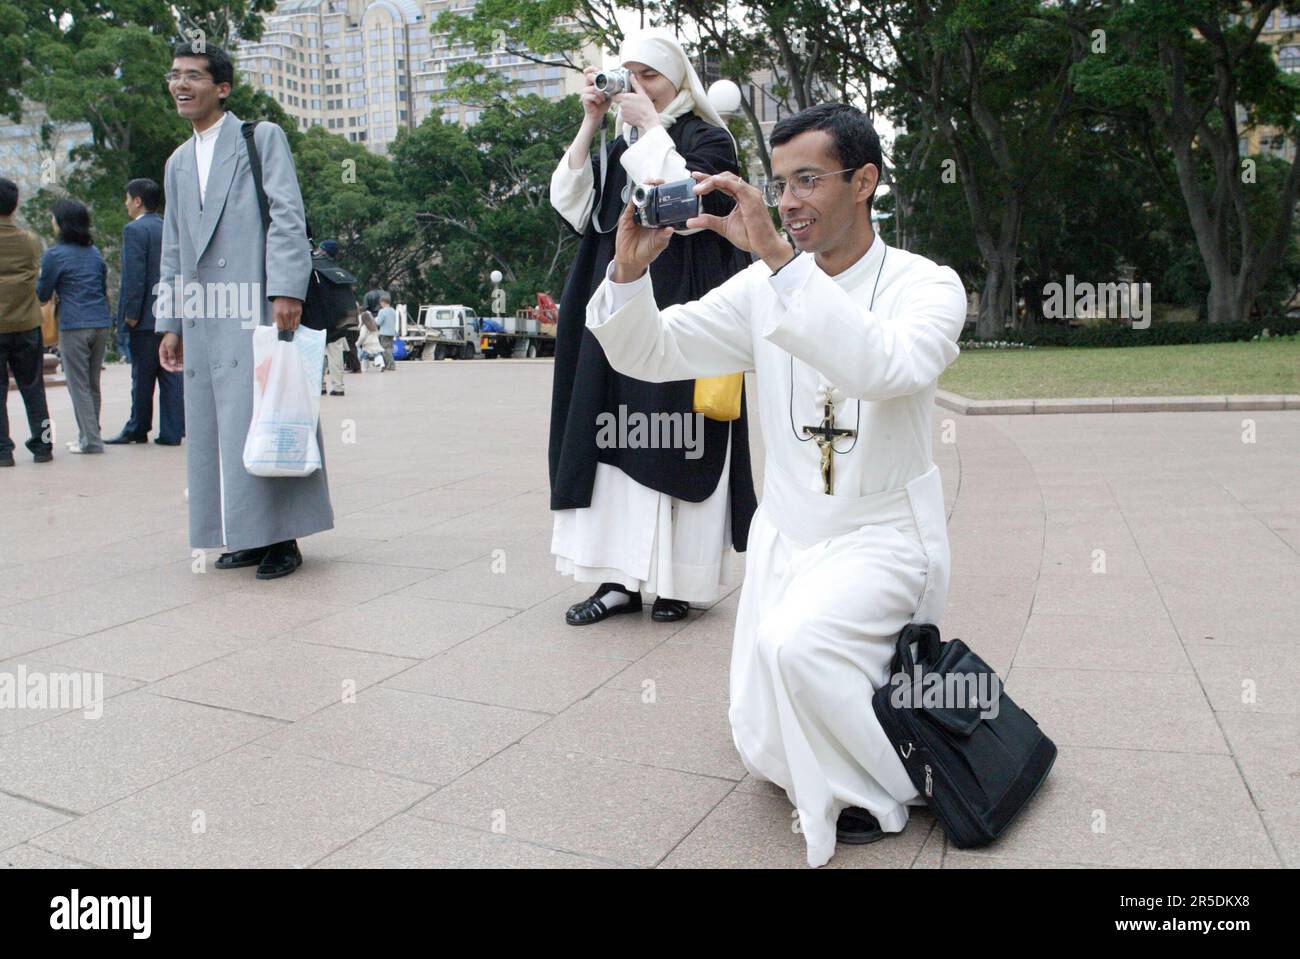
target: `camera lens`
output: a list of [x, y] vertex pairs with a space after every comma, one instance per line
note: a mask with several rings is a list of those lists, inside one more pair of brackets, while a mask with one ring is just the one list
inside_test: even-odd
[[650, 192], [644, 185], [637, 185], [633, 192], [632, 199], [635, 206], [644, 207], [649, 200]]

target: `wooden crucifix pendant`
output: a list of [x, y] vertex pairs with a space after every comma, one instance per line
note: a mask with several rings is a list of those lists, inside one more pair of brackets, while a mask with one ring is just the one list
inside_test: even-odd
[[821, 471], [825, 494], [829, 495], [833, 493], [832, 465], [833, 443], [837, 437], [855, 437], [855, 430], [835, 428], [834, 423], [834, 404], [828, 401], [824, 408], [824, 416], [820, 426], [803, 426], [804, 433], [817, 441], [821, 456]]

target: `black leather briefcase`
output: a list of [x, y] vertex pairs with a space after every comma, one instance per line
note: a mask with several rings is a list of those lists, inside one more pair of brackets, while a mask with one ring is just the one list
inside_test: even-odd
[[[899, 635], [891, 670], [891, 682], [874, 692], [873, 708], [911, 778], [954, 846], [964, 849], [988, 844], [1000, 835], [1044, 781], [1056, 758], [1056, 746], [1040, 729], [1031, 715], [1016, 705], [1004, 691], [996, 673], [960, 639], [942, 642], [937, 627], [927, 624], [909, 624]], [[912, 655], [911, 643], [917, 643], [917, 656]]]

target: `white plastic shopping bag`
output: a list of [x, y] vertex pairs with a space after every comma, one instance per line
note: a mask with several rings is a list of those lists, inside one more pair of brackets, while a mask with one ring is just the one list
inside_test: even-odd
[[269, 477], [300, 477], [309, 475], [321, 467], [321, 455], [316, 436], [320, 402], [319, 393], [325, 354], [325, 332], [299, 326], [291, 341], [280, 340], [275, 326], [260, 326], [253, 332], [253, 413], [243, 453], [244, 467], [253, 475]]

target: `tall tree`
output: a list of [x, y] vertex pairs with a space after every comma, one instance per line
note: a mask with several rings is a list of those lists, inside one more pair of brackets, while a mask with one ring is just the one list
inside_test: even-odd
[[396, 233], [384, 228], [385, 220], [400, 209], [409, 219], [410, 211], [406, 206], [390, 207], [399, 196], [389, 157], [370, 153], [361, 145], [314, 125], [303, 134], [293, 153], [308, 220], [318, 241], [333, 238], [341, 245], [342, 264], [357, 277], [360, 284], [367, 289], [382, 285], [400, 264], [410, 242], [409, 231]]
[[821, 35], [832, 52], [861, 72], [874, 75], [889, 85], [881, 97], [895, 114], [910, 111], [937, 141], [946, 170], [956, 176], [985, 268], [977, 327], [979, 336], [993, 337], [1014, 317], [1020, 237], [1026, 209], [1039, 187], [1040, 175], [1055, 148], [1055, 139], [1072, 106], [1073, 92], [1068, 69], [1083, 56], [1089, 5], [1065, 0], [1050, 5], [1036, 0], [891, 0], [870, 4], [830, 0], [823, 11], [826, 21]]
[[1270, 47], [1258, 38], [1278, 10], [1300, 13], [1300, 2], [1272, 0], [1135, 0], [1109, 3], [1104, 29], [1105, 50], [1078, 63], [1074, 76], [1080, 92], [1124, 118], [1130, 133], [1149, 126], [1172, 155], [1178, 184], [1209, 280], [1207, 311], [1211, 323], [1241, 322], [1249, 317], [1255, 301], [1285, 257], [1294, 238], [1295, 205], [1300, 195], [1300, 150], [1291, 162], [1273, 203], [1260, 210], [1258, 159], [1239, 156], [1243, 122], [1274, 126], [1294, 142], [1300, 137], [1300, 79], [1282, 72]]
[[[568, 145], [580, 108], [575, 95], [553, 103], [531, 95], [515, 99], [500, 98], [485, 106], [477, 123], [465, 129], [436, 115], [427, 118], [413, 133], [400, 133], [391, 150], [395, 189], [402, 202], [395, 212], [416, 235], [407, 255], [387, 282], [403, 284], [409, 294], [426, 302], [465, 302], [485, 306], [491, 288], [487, 276], [494, 268], [503, 272], [509, 303], [526, 306], [541, 289], [557, 294], [577, 242], [572, 232], [554, 212], [549, 203], [549, 176]], [[392, 215], [385, 220], [396, 230]]]

